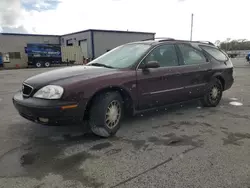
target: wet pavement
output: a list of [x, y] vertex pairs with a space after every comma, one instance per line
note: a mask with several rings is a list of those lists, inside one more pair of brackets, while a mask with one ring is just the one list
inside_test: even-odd
[[217, 187], [250, 188], [250, 82], [250, 65], [242, 60], [234, 60], [235, 70], [235, 83], [229, 91], [224, 92], [222, 101], [217, 108], [202, 108], [198, 102], [194, 102], [172, 106], [164, 109], [139, 115], [125, 120], [116, 136], [108, 139], [102, 139], [87, 132], [83, 126], [65, 126], [50, 127], [35, 124], [20, 117], [13, 107], [11, 99], [15, 92], [19, 90], [23, 80], [38, 73], [48, 71], [48, 69], [38, 69], [4, 70], [0, 71], [0, 188], [10, 187], [35, 188], [61, 188], [112, 187], [127, 188], [134, 187], [151, 188], [155, 187], [159, 188], [174, 187], [178, 188], [195, 187]]

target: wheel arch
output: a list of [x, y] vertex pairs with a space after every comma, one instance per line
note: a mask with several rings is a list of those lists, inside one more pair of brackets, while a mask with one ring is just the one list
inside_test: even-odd
[[219, 73], [217, 73], [213, 75], [213, 79], [214, 78], [218, 79], [221, 83], [224, 91], [225, 87], [225, 80], [221, 74]]
[[130, 114], [134, 112], [134, 102], [129, 92], [124, 88], [120, 86], [109, 86], [96, 91], [90, 98], [87, 103], [85, 111], [84, 116], [85, 119], [89, 117], [89, 112], [95, 98], [101, 94], [103, 93], [110, 92], [119, 92], [124, 102], [125, 111], [126, 115], [127, 113]]

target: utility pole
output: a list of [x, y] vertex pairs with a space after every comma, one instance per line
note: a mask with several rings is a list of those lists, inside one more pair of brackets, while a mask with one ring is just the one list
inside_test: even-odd
[[191, 30], [190, 37], [190, 41], [192, 41], [193, 29], [193, 20], [194, 14], [192, 12], [191, 19]]

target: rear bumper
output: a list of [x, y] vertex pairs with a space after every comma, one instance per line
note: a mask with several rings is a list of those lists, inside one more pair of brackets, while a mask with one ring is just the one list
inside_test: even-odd
[[[20, 92], [13, 97], [13, 103], [15, 107], [21, 116], [31, 121], [42, 124], [47, 125], [63, 125], [67, 124], [78, 123], [82, 121], [83, 119], [84, 114], [85, 106], [78, 104], [74, 102], [67, 102], [59, 100], [48, 100], [33, 98], [23, 98], [22, 93]], [[62, 108], [64, 107], [69, 107], [67, 108]]]

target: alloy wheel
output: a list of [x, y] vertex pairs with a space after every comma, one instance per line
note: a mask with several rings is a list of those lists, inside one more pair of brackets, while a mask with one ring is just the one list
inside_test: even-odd
[[220, 100], [221, 93], [221, 89], [218, 85], [214, 85], [211, 89], [209, 94], [209, 98], [211, 102], [217, 102], [215, 101]]
[[114, 100], [108, 105], [107, 112], [106, 110], [105, 122], [106, 126], [110, 129], [112, 129], [117, 126], [120, 120], [121, 116], [121, 105], [118, 100]]

